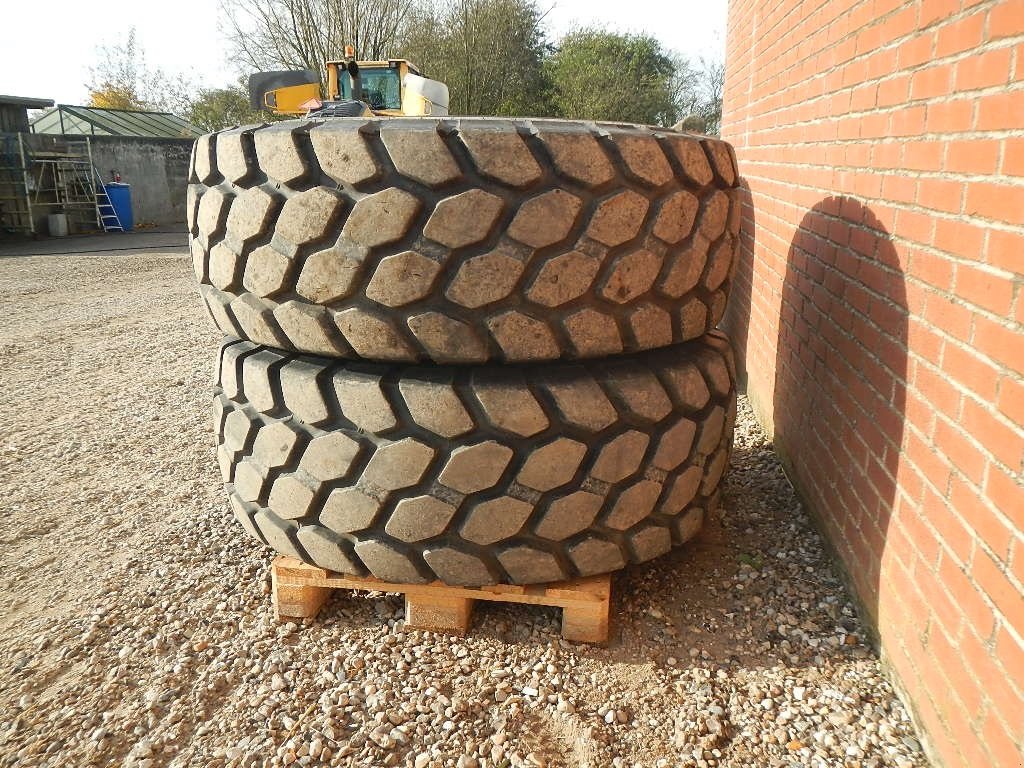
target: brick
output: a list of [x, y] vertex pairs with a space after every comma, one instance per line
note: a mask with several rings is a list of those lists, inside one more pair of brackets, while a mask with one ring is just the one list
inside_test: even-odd
[[[1014, 761], [1021, 761], [1021, 751], [1015, 739], [1008, 731], [997, 711], [990, 711], [986, 717], [981, 727], [981, 734], [984, 747], [992, 761], [991, 765], [1013, 765]], [[1003, 716], [1011, 719], [1010, 712], [1019, 712], [1022, 701], [1018, 699], [1014, 708], [1003, 712]]]
[[[910, 461], [918, 468], [929, 483], [944, 497], [948, 489], [951, 467], [945, 457], [937, 453], [932, 446], [921, 440], [909, 432], [905, 442], [904, 451]], [[969, 532], [961, 530], [961, 534], [965, 540], [969, 540]], [[937, 511], [939, 506], [944, 506], [944, 498], [940, 498], [938, 504], [933, 511]]]
[[[1024, 176], [1024, 139], [1017, 137], [1008, 137], [1002, 141], [1002, 158], [1003, 156], [1001, 171], [1002, 175], [1013, 177], [1020, 177]], [[1020, 67], [1024, 71], [1024, 55], [1018, 58], [1021, 62]]]
[[935, 287], [945, 290], [951, 289], [954, 273], [954, 262], [943, 256], [919, 249], [914, 249], [909, 274]]
[[[1001, 669], [998, 660], [992, 652], [992, 644], [989, 640], [994, 633], [990, 632], [982, 637], [968, 624], [959, 641], [959, 649], [978, 687], [987, 701], [990, 709], [999, 712], [1007, 712], [1019, 709], [1022, 699], [1021, 695], [1013, 687], [1013, 678], [1008, 676], [1005, 670]], [[975, 589], [978, 601], [985, 598]]]
[[925, 106], [912, 106], [897, 111], [892, 115], [890, 135], [894, 137], [901, 137], [919, 135], [924, 132], [926, 110]]
[[981, 352], [997, 363], [1024, 375], [1024, 357], [1021, 353], [1022, 347], [1021, 331], [1016, 328], [1006, 326], [979, 315], [975, 319], [975, 327], [972, 340], [975, 347]]
[[988, 402], [994, 400], [999, 373], [998, 369], [982, 359], [977, 354], [972, 348], [955, 344], [947, 344], [944, 353], [942, 368], [950, 378], [969, 389]]
[[[989, 39], [994, 40], [1018, 35], [1024, 32], [1024, 0], [1004, 0], [992, 7], [989, 13]], [[1020, 63], [1018, 58], [1018, 68]]]
[[958, 62], [956, 66], [955, 82], [957, 91], [969, 91], [993, 86], [1006, 84], [1010, 79], [1011, 50], [1006, 47], [997, 49], [974, 53]]
[[977, 113], [976, 128], [981, 131], [1002, 130], [1014, 130], [1020, 128], [1021, 118], [1020, 92], [1000, 92], [978, 97], [977, 102]]
[[1024, 437], [1020, 428], [1009, 426], [992, 414], [988, 407], [983, 407], [971, 398], [964, 398], [962, 422], [966, 430], [973, 434], [983, 436], [986, 449], [999, 461], [1006, 466], [1014, 468], [1020, 466], [1024, 449]]
[[937, 32], [935, 46], [935, 53], [936, 59], [971, 49], [979, 45], [983, 38], [985, 18], [985, 13], [981, 11], [965, 18], [952, 21], [940, 27]]
[[973, 175], [995, 174], [1000, 153], [1000, 142], [996, 140], [972, 139], [974, 140], [956, 140], [948, 142], [946, 146], [947, 151], [944, 169], [950, 172], [965, 173]]
[[[990, 465], [984, 488], [985, 497], [991, 501], [993, 506], [1008, 515], [1013, 514], [1011, 519], [1015, 524], [1019, 523], [1019, 510], [1024, 509], [1024, 489], [1015, 478], [997, 466]], [[1014, 563], [1019, 571], [1024, 564], [1024, 551], [1018, 543], [1016, 550]]]
[[[976, 485], [980, 485], [988, 460], [986, 454], [976, 446], [972, 442], [958, 427], [940, 416], [936, 421], [933, 439], [935, 446], [942, 451], [952, 465], [970, 481]], [[951, 504], [953, 490], [965, 482], [955, 476], [951, 483]], [[953, 502], [953, 508], [962, 514], [967, 515], [967, 509]], [[977, 503], [975, 497], [967, 499], [972, 507]], [[965, 499], [965, 494], [961, 492], [957, 499]]]
[[[911, 5], [905, 5], [899, 10], [887, 17], [880, 30], [880, 43], [884, 45], [892, 41], [897, 40], [917, 31], [922, 25], [918, 25], [916, 9]], [[931, 33], [924, 37], [931, 38]]]
[[1002, 273], [978, 268], [972, 265], [962, 263], [957, 265], [956, 274], [956, 295], [984, 309], [1003, 316], [1008, 314], [1013, 300], [1014, 284]]
[[919, 205], [938, 211], [955, 214], [961, 212], [965, 184], [957, 181], [935, 178], [922, 178], [918, 183], [917, 201]]
[[[1008, 562], [1012, 530], [1003, 513], [996, 512], [975, 486], [969, 485], [958, 478], [954, 478], [951, 491], [951, 501], [959, 511], [966, 516], [975, 535], [982, 541], [1004, 562]], [[1010, 509], [1003, 508], [1006, 514], [1011, 514]]]
[[891, 77], [886, 79], [878, 84], [876, 103], [879, 108], [893, 106], [905, 103], [910, 91], [910, 75], [903, 73], [898, 73]]
[[950, 93], [954, 69], [947, 63], [926, 68], [915, 72], [911, 79], [910, 100], [927, 99], [944, 95]]
[[[922, 591], [933, 616], [933, 620], [929, 635], [928, 644], [933, 658], [949, 659], [951, 651], [945, 635], [958, 635], [963, 617], [957, 601], [941, 581], [937, 579], [930, 573], [923, 578]], [[943, 664], [937, 664], [945, 676], [948, 671]]]
[[999, 410], [1011, 420], [1020, 425], [1024, 426], [1024, 382], [1012, 376], [1005, 376], [1000, 379], [999, 387], [998, 404]]
[[920, 14], [917, 19], [917, 23], [920, 28], [924, 28], [937, 21], [947, 18], [960, 10], [960, 4], [959, 0], [928, 0], [930, 1], [920, 6]]
[[974, 117], [975, 100], [971, 98], [960, 99], [942, 98], [928, 104], [925, 126], [928, 133], [955, 133], [967, 131], [971, 129]]
[[918, 185], [916, 180], [900, 173], [883, 176], [882, 193], [885, 199], [895, 202], [912, 203], [916, 202], [917, 191]]
[[982, 182], [975, 182], [968, 186], [964, 213], [971, 216], [979, 216], [1005, 223], [1024, 224], [1024, 187]]
[[[964, 703], [964, 698], [973, 703], [977, 701], [976, 695], [977, 687], [970, 678], [948, 676], [951, 684], [949, 699], [951, 704], [947, 708], [949, 719], [949, 730], [966, 766], [980, 766], [985, 764], [986, 757], [972, 725], [973, 716], [978, 710], [977, 706], [973, 707]], [[971, 696], [956, 695], [967, 691]]]
[[973, 260], [978, 261], [984, 252], [985, 236], [989, 229], [972, 221], [964, 221], [957, 219], [937, 218], [935, 224], [935, 231], [932, 243], [937, 249]]
[[1020, 590], [1010, 582], [1003, 570], [1003, 565], [997, 562], [987, 553], [979, 550], [972, 565], [971, 575], [985, 593], [993, 602], [1004, 620], [1011, 626], [1022, 626], [1024, 621], [1024, 601]]
[[926, 245], [932, 241], [935, 223], [935, 217], [924, 212], [918, 211], [900, 210], [897, 215], [895, 234]]
[[921, 34], [903, 42], [897, 47], [898, 69], [907, 70], [931, 60], [934, 46], [934, 34]]
[[[1017, 642], [1004, 627], [1000, 627], [996, 633], [995, 642], [995, 657], [1005, 670], [1017, 670], [1024, 669], [1024, 646]], [[1024, 681], [1017, 679], [1014, 683], [1020, 687], [1024, 687]], [[1018, 556], [1022, 550], [1018, 546]]]
[[929, 140], [922, 141], [908, 141], [904, 146], [904, 167], [911, 170], [928, 171], [938, 171], [942, 169], [945, 148], [944, 142]]

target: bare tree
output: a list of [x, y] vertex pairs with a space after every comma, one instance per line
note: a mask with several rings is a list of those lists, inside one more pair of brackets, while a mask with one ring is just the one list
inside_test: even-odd
[[701, 57], [696, 68], [685, 58], [677, 55], [674, 60], [675, 68], [673, 87], [677, 112], [688, 130], [695, 130], [716, 136], [720, 130], [722, 99], [724, 84], [724, 63], [720, 60]]
[[293, 69], [312, 69], [324, 75], [323, 65], [326, 60], [340, 58], [347, 43], [355, 46], [358, 56], [365, 59], [377, 59], [398, 55], [396, 44], [405, 23], [419, 0], [221, 0], [221, 8], [227, 22], [227, 35], [240, 69], [248, 71], [280, 68]]
[[707, 59], [702, 56], [697, 76], [698, 92], [700, 96], [699, 107], [697, 111], [705, 120], [706, 132], [712, 135], [720, 134], [725, 74], [725, 66], [724, 61], [717, 59]]
[[90, 106], [116, 109], [169, 111], [181, 115], [188, 111], [195, 85], [182, 74], [170, 74], [158, 67], [152, 67], [147, 64], [144, 48], [137, 42], [135, 28], [130, 28], [123, 42], [101, 45], [96, 48], [97, 63], [90, 70], [90, 78], [86, 85], [90, 94]]

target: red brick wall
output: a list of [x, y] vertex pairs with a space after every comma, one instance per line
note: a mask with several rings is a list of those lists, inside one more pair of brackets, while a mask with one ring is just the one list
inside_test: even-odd
[[938, 763], [948, 766], [1021, 766], [1024, 741], [1024, 332], [1024, 2], [958, 0], [730, 0], [723, 135], [735, 145], [746, 190], [740, 267], [726, 324], [744, 361], [750, 401], [774, 437], [791, 477], [828, 534], [857, 593], [878, 628], [883, 657], [909, 699]]

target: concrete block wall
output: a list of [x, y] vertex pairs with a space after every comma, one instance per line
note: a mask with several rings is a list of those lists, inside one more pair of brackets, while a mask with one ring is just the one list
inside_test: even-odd
[[189, 139], [176, 139], [92, 136], [91, 140], [94, 163], [105, 181], [110, 181], [110, 170], [119, 170], [123, 182], [131, 185], [133, 211], [135, 225], [179, 225], [184, 230], [185, 214], [185, 193], [188, 177], [188, 169], [193, 141]]
[[723, 134], [736, 148], [745, 194], [740, 266], [726, 323], [738, 349], [751, 402], [773, 437], [793, 481], [826, 532], [859, 599], [876, 626], [884, 659], [918, 719], [936, 763], [946, 766], [1019, 766], [1024, 764], [1024, 225], [1024, 3], [1020, 0], [730, 0]]

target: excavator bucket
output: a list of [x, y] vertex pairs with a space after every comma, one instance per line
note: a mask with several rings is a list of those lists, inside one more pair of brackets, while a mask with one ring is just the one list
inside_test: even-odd
[[249, 83], [250, 107], [255, 110], [265, 110], [280, 114], [303, 114], [306, 110], [303, 106], [312, 99], [317, 99], [321, 95], [319, 74], [312, 70], [289, 70], [256, 73], [250, 76]]

